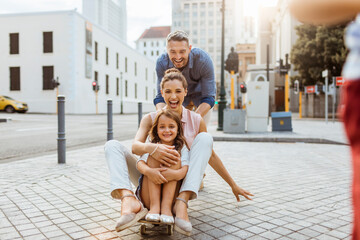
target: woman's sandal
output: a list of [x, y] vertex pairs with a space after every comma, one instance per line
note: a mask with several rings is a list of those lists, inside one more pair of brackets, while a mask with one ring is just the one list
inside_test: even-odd
[[[145, 208], [144, 208], [143, 204], [139, 201], [141, 205], [141, 208], [139, 212], [137, 213], [133, 213], [122, 215], [121, 216], [118, 221], [115, 228], [117, 232], [119, 232], [135, 224], [141, 219], [145, 217], [148, 212], [149, 211]], [[120, 200], [124, 199], [126, 197], [133, 197], [136, 199], [137, 199], [135, 195], [133, 194], [126, 194], [120, 198]]]
[[[187, 236], [189, 236], [191, 235], [192, 227], [192, 223], [185, 220], [175, 217], [175, 221], [174, 230]], [[176, 200], [179, 200], [185, 203], [187, 208], [188, 208], [188, 204], [184, 199], [180, 198], [176, 198]]]

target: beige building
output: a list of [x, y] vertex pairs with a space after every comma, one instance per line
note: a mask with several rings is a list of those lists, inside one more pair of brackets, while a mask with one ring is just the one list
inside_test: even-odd
[[243, 82], [245, 77], [246, 72], [248, 67], [248, 65], [257, 63], [256, 62], [256, 44], [237, 44], [236, 47], [236, 52], [238, 53], [239, 59], [239, 77], [238, 81], [241, 82]]

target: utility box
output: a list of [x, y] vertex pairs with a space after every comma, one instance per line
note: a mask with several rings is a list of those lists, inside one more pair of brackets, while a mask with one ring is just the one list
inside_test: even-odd
[[269, 102], [269, 83], [266, 78], [264, 74], [256, 72], [249, 72], [246, 79], [247, 91], [245, 95], [245, 100], [247, 115], [247, 132], [268, 132], [268, 124]]
[[237, 109], [232, 110], [228, 109], [225, 109], [224, 112], [224, 120], [223, 129], [224, 133], [232, 133], [236, 134], [237, 133], [245, 133], [245, 128], [246, 112], [245, 110]]
[[291, 112], [273, 112], [271, 113], [272, 123], [272, 131], [292, 131], [291, 114]]

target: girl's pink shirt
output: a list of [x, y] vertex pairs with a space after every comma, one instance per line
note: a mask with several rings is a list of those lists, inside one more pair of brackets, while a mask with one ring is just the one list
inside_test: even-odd
[[[184, 134], [188, 147], [191, 148], [191, 146], [195, 138], [199, 132], [200, 122], [202, 118], [200, 114], [194, 112], [189, 110], [182, 106], [182, 116], [181, 120]], [[153, 123], [156, 117], [157, 113], [158, 112], [151, 112], [150, 115], [152, 119]]]

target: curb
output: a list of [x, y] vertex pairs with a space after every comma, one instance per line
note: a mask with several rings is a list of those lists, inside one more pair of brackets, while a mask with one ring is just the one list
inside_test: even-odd
[[216, 136], [212, 138], [215, 141], [236, 142], [266, 142], [287, 143], [302, 143], [321, 144], [325, 144], [344, 145], [349, 146], [349, 144], [341, 142], [334, 141], [320, 138], [280, 138], [274, 137], [264, 138], [260, 138], [232, 137], [218, 137]]
[[0, 122], [10, 122], [12, 120], [9, 116], [8, 118], [0, 118]]

